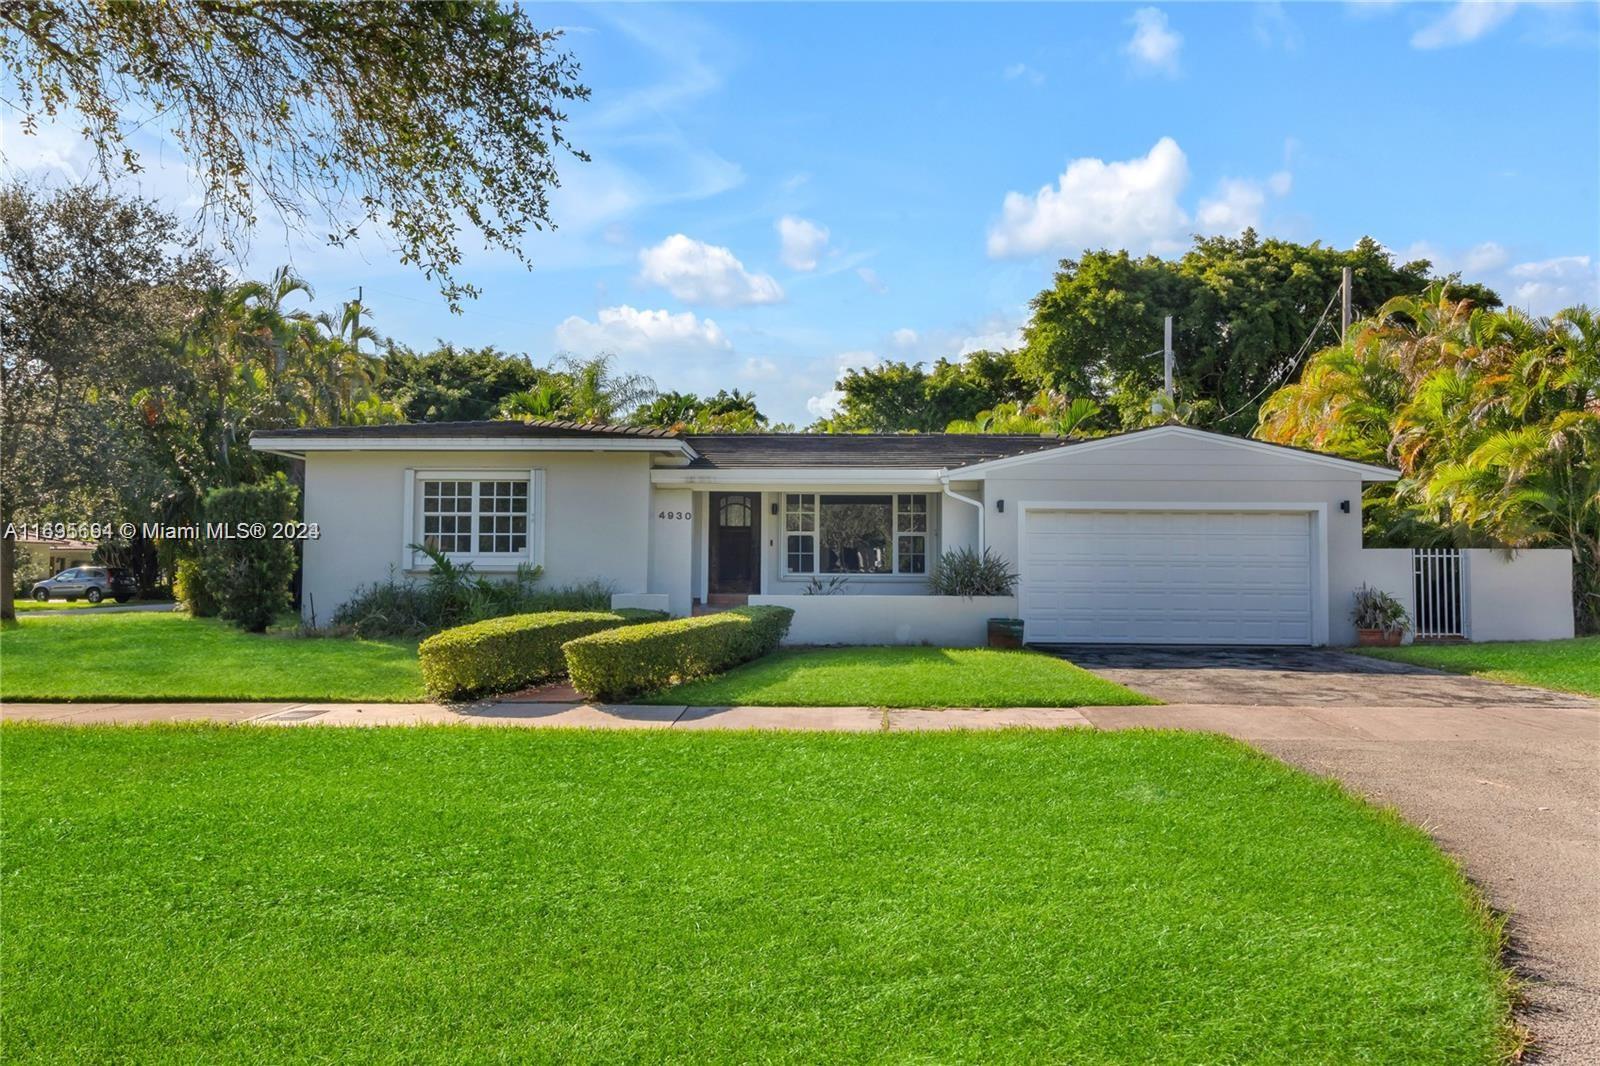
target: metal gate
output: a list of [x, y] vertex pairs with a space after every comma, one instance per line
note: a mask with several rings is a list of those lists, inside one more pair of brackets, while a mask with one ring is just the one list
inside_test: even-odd
[[1462, 563], [1460, 551], [1454, 548], [1413, 548], [1415, 618], [1413, 622], [1416, 639], [1459, 638], [1465, 636], [1462, 588]]

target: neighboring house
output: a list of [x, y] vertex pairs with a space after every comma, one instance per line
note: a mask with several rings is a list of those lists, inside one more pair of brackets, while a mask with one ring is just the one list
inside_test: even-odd
[[15, 543], [18, 550], [26, 552], [34, 568], [47, 570], [50, 576], [72, 567], [93, 564], [96, 545], [92, 542], [62, 539], [44, 540], [34, 540], [18, 539]]
[[[664, 430], [544, 421], [493, 421], [258, 432], [252, 447], [305, 460], [305, 517], [321, 534], [305, 544], [303, 603], [323, 621], [361, 585], [428, 570], [429, 560], [410, 545], [428, 542], [486, 575], [536, 563], [554, 585], [600, 578], [617, 590], [616, 604], [658, 606], [677, 615], [726, 604], [776, 602], [798, 609], [791, 639], [799, 642], [980, 644], [987, 616], [1021, 616], [1030, 642], [1352, 644], [1351, 598], [1362, 583], [1384, 588], [1407, 602], [1425, 635], [1502, 639], [1571, 636], [1570, 554], [1564, 551], [1438, 553], [1362, 549], [1362, 484], [1396, 480], [1394, 469], [1174, 425], [1081, 441], [994, 435], [678, 435]], [[1017, 596], [978, 601], [928, 596], [927, 576], [942, 551], [961, 546], [990, 549], [1019, 573]], [[842, 595], [806, 595], [807, 587], [842, 577]]]

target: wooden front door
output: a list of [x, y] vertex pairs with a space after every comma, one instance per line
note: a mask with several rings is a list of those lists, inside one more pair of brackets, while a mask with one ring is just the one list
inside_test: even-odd
[[711, 493], [711, 525], [709, 543], [709, 593], [749, 594], [759, 591], [760, 551], [760, 496], [756, 493]]

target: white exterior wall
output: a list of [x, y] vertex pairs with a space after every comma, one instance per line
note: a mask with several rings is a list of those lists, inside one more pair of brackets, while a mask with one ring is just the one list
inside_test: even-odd
[[779, 595], [751, 596], [751, 605], [773, 605], [791, 608], [796, 612], [784, 644], [907, 645], [922, 644], [943, 647], [976, 647], [987, 643], [987, 619], [994, 617], [1015, 617], [1015, 597], [989, 597], [966, 599], [960, 597], [924, 596], [913, 600], [901, 595], [838, 594], [825, 596]]
[[[1353, 609], [1355, 592], [1363, 584], [1389, 594], [1405, 606], [1408, 618], [1414, 619], [1416, 610], [1413, 555], [1410, 548], [1396, 549], [1363, 549], [1359, 555], [1355, 584], [1347, 589], [1334, 589], [1334, 605], [1336, 609], [1342, 601], [1347, 617]], [[1403, 638], [1403, 642], [1408, 643], [1414, 638], [1409, 630]]]
[[304, 499], [305, 519], [320, 526], [320, 538], [306, 541], [304, 559], [305, 613], [314, 608], [321, 623], [359, 586], [400, 574], [409, 561], [404, 546], [407, 471], [432, 470], [468, 471], [543, 471], [543, 514], [534, 515], [535, 527], [542, 529], [544, 582], [553, 586], [598, 579], [608, 582], [620, 593], [649, 592], [649, 535], [653, 520], [647, 453], [409, 451], [312, 452], [306, 456]]
[[[1020, 561], [1018, 529], [1022, 507], [1055, 503], [1170, 504], [1228, 510], [1231, 505], [1284, 505], [1284, 510], [1316, 510], [1313, 517], [1314, 567], [1326, 573], [1325, 592], [1313, 608], [1325, 617], [1328, 644], [1353, 644], [1356, 636], [1349, 615], [1348, 594], [1361, 582], [1361, 473], [1283, 451], [1246, 446], [1187, 433], [1151, 437], [1132, 436], [1101, 444], [1076, 445], [1045, 457], [988, 471], [984, 490], [986, 545], [1017, 567]], [[1350, 513], [1339, 510], [1342, 502], [1349, 501]], [[1314, 586], [1321, 576], [1313, 571]]]
[[691, 560], [694, 552], [695, 494], [688, 489], [654, 488], [649, 516], [649, 592], [667, 596], [666, 610], [675, 617], [690, 615], [693, 597]]
[[1468, 638], [1474, 641], [1545, 640], [1572, 638], [1575, 634], [1572, 589], [1572, 555], [1569, 549], [1536, 549], [1519, 551], [1508, 557], [1505, 552], [1489, 549], [1463, 549], [1463, 594]]

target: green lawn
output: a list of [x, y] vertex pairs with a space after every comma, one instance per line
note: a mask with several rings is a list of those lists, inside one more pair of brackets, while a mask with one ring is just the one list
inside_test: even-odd
[[1506, 1040], [1507, 999], [1494, 930], [1451, 863], [1418, 830], [1239, 744], [1193, 733], [1055, 731], [935, 734], [696, 734], [467, 729], [106, 728], [5, 725], [1, 1036], [8, 1061], [853, 1061], [1494, 1063]]
[[0, 630], [0, 698], [8, 700], [191, 699], [340, 700], [411, 701], [423, 698], [415, 643], [303, 638], [284, 633], [246, 634], [225, 623], [174, 612], [106, 614], [65, 618], [58, 612], [42, 612]]
[[1362, 648], [1361, 653], [1381, 658], [1503, 681], [1600, 696], [1600, 635], [1565, 640], [1441, 645], [1412, 645], [1395, 648]]
[[852, 647], [781, 651], [718, 676], [659, 691], [641, 702], [703, 706], [1040, 707], [1150, 704], [1157, 702], [1051, 656], [1033, 652], [913, 647]]
[[[136, 599], [119, 605], [114, 599], [104, 599], [98, 604], [92, 604], [83, 598], [73, 601], [58, 599], [41, 602], [30, 599], [18, 598], [13, 601], [14, 609], [19, 613], [61, 610], [94, 610], [113, 607], [154, 602], [161, 602]], [[168, 606], [173, 606], [169, 601]]]

